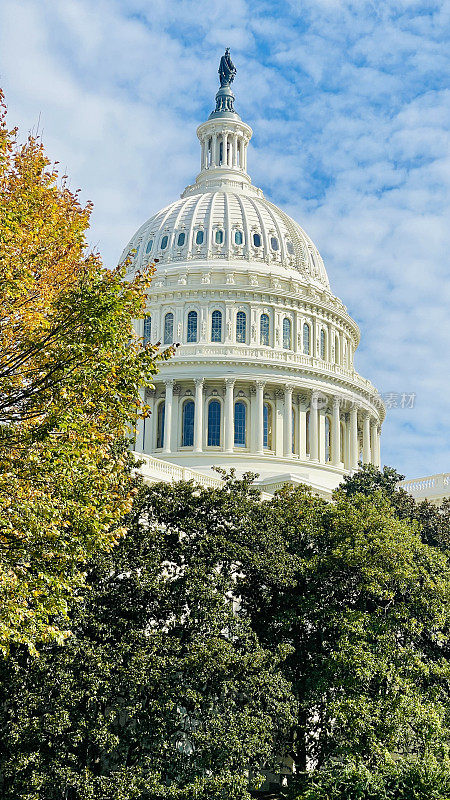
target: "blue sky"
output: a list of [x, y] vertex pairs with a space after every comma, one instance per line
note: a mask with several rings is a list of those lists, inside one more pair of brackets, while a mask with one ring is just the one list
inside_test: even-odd
[[83, 199], [95, 202], [90, 243], [99, 248], [107, 265], [116, 263], [125, 244], [145, 219], [176, 197], [199, 171], [199, 149], [194, 130], [213, 107], [219, 57], [228, 45], [239, 72], [234, 85], [239, 113], [255, 130], [249, 153], [249, 173], [270, 199], [288, 211], [309, 232], [323, 256], [334, 292], [342, 299], [361, 328], [362, 340], [356, 357], [357, 369], [383, 392], [416, 394], [415, 408], [392, 408], [383, 429], [382, 458], [409, 477], [450, 470], [450, 325], [449, 321], [450, 183], [450, 2], [311, 0], [268, 2], [257, 0], [2, 0], [0, 7], [0, 82], [6, 94], [11, 124], [19, 124], [23, 138], [31, 130], [40, 129], [48, 153], [69, 174], [73, 188], [81, 187]]

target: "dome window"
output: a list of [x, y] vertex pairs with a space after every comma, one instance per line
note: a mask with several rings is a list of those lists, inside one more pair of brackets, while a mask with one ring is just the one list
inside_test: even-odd
[[263, 408], [263, 447], [266, 449], [272, 449], [272, 406], [268, 403], [264, 403]]
[[326, 350], [326, 335], [324, 329], [321, 329], [320, 334], [320, 355], [323, 360], [325, 360]]
[[246, 447], [246, 404], [242, 401], [236, 401], [234, 409], [234, 445], [240, 447]]
[[275, 237], [271, 237], [270, 244], [271, 242], [271, 247], [273, 251], [278, 251], [279, 249], [279, 243], [277, 238]]
[[187, 342], [192, 343], [197, 341], [197, 311], [190, 311], [188, 315], [187, 322]]
[[283, 321], [283, 330], [282, 328], [283, 336], [283, 349], [291, 349], [291, 321], [289, 317], [285, 317]]
[[260, 344], [265, 346], [269, 346], [269, 316], [265, 313], [260, 316]]
[[220, 445], [221, 410], [220, 402], [216, 400], [213, 400], [209, 403], [208, 410], [207, 445], [219, 447]]
[[204, 234], [203, 230], [198, 230], [196, 234], [196, 244], [199, 245], [203, 244], [204, 238]]
[[294, 255], [294, 247], [292, 242], [291, 241], [287, 241], [287, 250], [289, 255]]
[[163, 401], [158, 404], [157, 419], [157, 437], [156, 446], [158, 449], [164, 447], [164, 439], [165, 417], [165, 402]]
[[236, 230], [235, 233], [235, 244], [238, 245], [242, 245], [243, 243], [243, 235], [242, 231], [238, 230]]
[[172, 344], [173, 342], [174, 314], [170, 312], [165, 315], [164, 322], [164, 344]]
[[246, 314], [242, 311], [238, 311], [236, 318], [236, 341], [239, 343], [246, 343]]
[[309, 355], [310, 353], [310, 326], [306, 323], [304, 323], [303, 328], [303, 353]]
[[153, 244], [153, 239], [150, 239], [146, 247], [146, 251], [145, 251], [147, 254], [151, 252]]
[[148, 315], [144, 317], [144, 324], [143, 343], [145, 347], [150, 341], [151, 339], [151, 324], [152, 320], [150, 315]]
[[260, 247], [261, 245], [261, 235], [258, 233], [254, 233], [253, 236], [253, 243], [255, 247]]
[[192, 447], [194, 442], [194, 428], [195, 406], [193, 400], [188, 400], [183, 404], [182, 425], [182, 447]]
[[224, 238], [224, 234], [223, 230], [219, 229], [220, 230], [216, 230], [215, 236], [215, 240], [216, 244], [223, 244]]
[[221, 342], [222, 338], [222, 314], [220, 310], [216, 310], [212, 312], [211, 325], [211, 342]]
[[166, 235], [164, 235], [161, 241], [161, 250], [163, 250], [167, 248], [168, 242], [168, 236]]
[[185, 242], [185, 234], [186, 233], [183, 232], [179, 233], [177, 243], [178, 246], [183, 246]]

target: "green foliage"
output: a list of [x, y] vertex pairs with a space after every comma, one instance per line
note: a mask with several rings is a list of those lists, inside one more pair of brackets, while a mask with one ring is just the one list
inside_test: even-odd
[[300, 793], [296, 792], [290, 796], [296, 800], [450, 800], [450, 760], [441, 761], [431, 758], [417, 760], [408, 758], [398, 762], [392, 762], [381, 765], [375, 769], [368, 769], [364, 764], [347, 763], [332, 766], [325, 770], [305, 777], [305, 787]]
[[[82, 597], [78, 597], [72, 611], [72, 634], [63, 647], [44, 645], [37, 660], [18, 647], [2, 665], [0, 701], [0, 728], [3, 745], [0, 763], [1, 795], [4, 800], [45, 800], [136, 797], [143, 798], [247, 798], [248, 768], [252, 770], [257, 784], [261, 766], [276, 762], [294, 718], [295, 706], [280, 667], [286, 648], [269, 653], [261, 648], [246, 619], [233, 613], [233, 569], [230, 561], [218, 562], [214, 535], [198, 536], [198, 529], [182, 529], [180, 514], [177, 525], [161, 524], [158, 506], [172, 490], [165, 486], [143, 491], [129, 521], [127, 536], [108, 554], [99, 555], [91, 564]], [[192, 486], [180, 483], [173, 494], [180, 503], [197, 495]], [[207, 505], [216, 498], [215, 492], [203, 492]]]
[[[385, 487], [372, 487], [369, 493], [337, 491], [334, 503], [326, 503], [304, 487], [281, 490], [272, 500], [262, 502], [250, 475], [241, 480], [224, 473], [223, 489], [204, 489], [190, 483], [158, 484], [141, 490], [126, 523], [127, 535], [111, 552], [97, 555], [90, 563], [86, 586], [71, 609], [73, 635], [62, 647], [46, 643], [37, 661], [17, 645], [0, 673], [0, 771], [4, 800], [64, 800], [146, 798], [233, 798], [241, 800], [257, 795], [260, 776], [279, 773], [282, 757], [285, 771], [295, 762], [296, 770], [279, 794], [304, 800], [422, 800], [428, 791], [432, 800], [444, 800], [449, 754], [449, 707], [450, 671], [447, 642], [450, 617], [450, 570], [446, 553], [421, 541], [419, 522], [399, 519]], [[358, 477], [360, 489], [367, 474]]]

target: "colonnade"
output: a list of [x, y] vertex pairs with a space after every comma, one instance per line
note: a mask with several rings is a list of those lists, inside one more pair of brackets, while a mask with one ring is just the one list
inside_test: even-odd
[[[230, 454], [246, 452], [253, 455], [270, 455], [328, 464], [338, 468], [355, 469], [360, 461], [380, 466], [380, 431], [378, 418], [362, 406], [336, 395], [314, 391], [308, 394], [301, 387], [272, 381], [241, 379], [230, 377], [221, 381], [199, 378], [177, 382], [172, 378], [166, 379], [146, 401], [152, 413], [141, 425], [136, 446], [144, 452], [166, 455], [189, 450], [197, 455], [214, 450]], [[219, 403], [219, 436], [212, 447], [208, 445], [209, 405], [212, 400]], [[186, 402], [190, 403], [193, 414], [193, 431], [187, 447], [183, 437], [183, 407]], [[236, 442], [235, 414], [237, 402], [245, 406], [243, 439]]]
[[[248, 139], [240, 133], [231, 131], [221, 132], [214, 131], [208, 135], [205, 135], [201, 142], [202, 151], [201, 156], [201, 169], [207, 169], [210, 167], [229, 166], [227, 167], [241, 169], [245, 172], [247, 168], [247, 149]], [[222, 155], [220, 152], [220, 145], [222, 145]]]

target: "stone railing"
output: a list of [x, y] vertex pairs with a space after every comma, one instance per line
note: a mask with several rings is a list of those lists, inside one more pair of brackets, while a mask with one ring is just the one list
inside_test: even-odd
[[300, 353], [273, 348], [243, 345], [214, 345], [202, 342], [191, 345], [181, 345], [177, 351], [177, 362], [185, 359], [200, 358], [217, 359], [224, 361], [237, 358], [244, 363], [250, 361], [255, 361], [259, 364], [266, 362], [274, 362], [288, 366], [303, 366], [321, 374], [341, 378], [366, 391], [373, 395], [377, 395], [376, 389], [371, 382], [358, 374], [354, 369]]
[[[219, 488], [223, 487], [223, 479], [206, 475], [198, 471], [171, 463], [149, 455], [133, 451], [132, 454], [138, 462], [144, 462], [139, 466], [139, 471], [144, 479], [144, 481], [155, 482], [172, 482], [182, 480], [187, 481], [192, 480], [203, 487]], [[270, 490], [266, 491], [261, 491], [261, 500], [268, 500], [272, 498], [273, 492]], [[280, 483], [279, 488], [284, 484]]]
[[400, 481], [398, 485], [414, 497], [414, 499], [421, 500], [426, 499], [433, 500], [442, 499], [446, 497], [450, 497], [450, 473], [441, 473], [439, 474], [413, 479]]
[[142, 453], [133, 452], [134, 457], [139, 461], [143, 462], [139, 468], [144, 478], [151, 478], [152, 481], [165, 481], [169, 482], [181, 480], [187, 481], [192, 480], [203, 486], [217, 488], [223, 486], [223, 481], [219, 478], [209, 476], [195, 470], [177, 465]]

